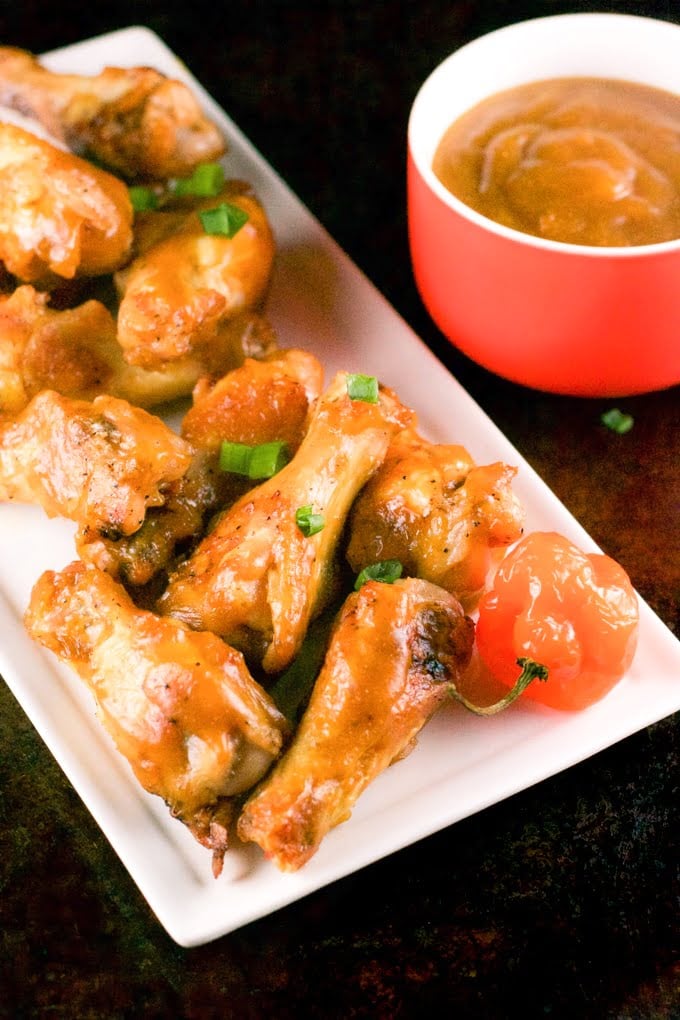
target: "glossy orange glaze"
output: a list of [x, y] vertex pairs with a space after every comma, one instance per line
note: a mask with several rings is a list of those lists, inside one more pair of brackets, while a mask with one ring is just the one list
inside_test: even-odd
[[432, 167], [445, 186], [465, 203], [492, 220], [529, 234], [563, 242], [600, 246], [628, 246], [663, 242], [680, 236], [680, 96], [637, 83], [591, 78], [561, 78], [519, 86], [486, 99], [454, 122], [441, 139]]

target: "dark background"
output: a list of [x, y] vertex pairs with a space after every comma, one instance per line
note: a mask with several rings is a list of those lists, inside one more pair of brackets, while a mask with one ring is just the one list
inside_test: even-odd
[[[208, 946], [183, 951], [160, 929], [123, 867], [4, 685], [0, 685], [0, 1015], [11, 1017], [409, 1017], [419, 1015], [481, 1017], [679, 1018], [680, 968], [678, 961], [678, 718], [664, 720], [574, 768]], [[543, 395], [499, 380], [468, 362], [445, 343], [424, 312], [412, 282], [406, 238], [404, 184], [405, 134], [409, 107], [421, 82], [444, 56], [469, 39], [505, 24], [540, 15], [597, 10], [649, 15], [680, 22], [679, 0], [608, 3], [494, 0], [401, 3], [157, 2], [0, 2], [0, 42], [41, 52], [127, 25], [146, 24], [164, 39], [412, 326], [441, 357], [603, 548], [623, 563], [642, 595], [677, 634], [680, 591], [677, 527], [680, 504], [678, 389], [625, 400], [637, 423], [624, 439], [599, 426], [602, 401]]]

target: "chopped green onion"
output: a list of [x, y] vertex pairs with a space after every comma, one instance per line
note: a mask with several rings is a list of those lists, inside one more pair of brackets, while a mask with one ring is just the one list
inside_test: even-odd
[[225, 441], [221, 444], [219, 460], [219, 467], [224, 472], [234, 473], [247, 476], [249, 472], [250, 457], [252, 452], [252, 448], [246, 444]]
[[288, 463], [289, 459], [286, 443], [281, 441], [274, 441], [254, 447], [250, 460], [249, 475], [250, 479], [262, 479], [271, 477], [277, 473]]
[[273, 476], [285, 466], [289, 459], [286, 442], [275, 441], [254, 446], [250, 446], [246, 444], [224, 441], [220, 449], [219, 466], [222, 471], [243, 475], [253, 480], [265, 479]]
[[601, 422], [609, 429], [619, 434], [624, 434], [628, 432], [633, 428], [634, 420], [631, 415], [622, 413], [618, 408], [612, 408], [601, 415]]
[[378, 395], [379, 387], [377, 377], [358, 374], [350, 374], [347, 378], [347, 392], [351, 400], [356, 401], [362, 401], [372, 403], [378, 403]]
[[403, 569], [401, 562], [396, 559], [389, 559], [369, 565], [360, 571], [357, 577], [353, 588], [358, 591], [366, 581], [374, 580], [390, 584], [401, 577]]
[[158, 208], [159, 202], [156, 192], [150, 187], [138, 185], [129, 186], [128, 192], [133, 209], [135, 212], [154, 210]]
[[310, 537], [322, 531], [325, 525], [323, 514], [313, 512], [313, 506], [310, 504], [298, 508], [295, 515], [296, 523], [300, 530], [306, 537]]
[[222, 166], [218, 163], [203, 163], [196, 168], [190, 177], [177, 180], [174, 184], [173, 191], [176, 196], [215, 197], [220, 193], [224, 184], [224, 172]]
[[547, 667], [527, 657], [521, 657], [516, 660], [517, 665], [521, 667], [522, 671], [511, 690], [497, 702], [487, 706], [479, 706], [471, 702], [455, 688], [452, 684], [448, 686], [448, 693], [462, 704], [467, 709], [477, 715], [484, 716], [494, 715], [510, 706], [534, 680], [547, 681], [549, 676], [549, 671]]
[[199, 212], [201, 222], [206, 233], [212, 235], [221, 235], [232, 239], [249, 219], [248, 214], [238, 206], [225, 202], [213, 208]]

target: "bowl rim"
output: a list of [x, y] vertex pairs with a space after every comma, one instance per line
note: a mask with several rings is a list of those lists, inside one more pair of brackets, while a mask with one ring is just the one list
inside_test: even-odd
[[[451, 193], [434, 173], [431, 166], [414, 144], [415, 128], [428, 91], [450, 65], [492, 39], [543, 26], [547, 29], [565, 21], [591, 23], [596, 19], [604, 23], [615, 21], [659, 26], [661, 30], [677, 33], [680, 45], [680, 24], [653, 17], [611, 12], [580, 12], [543, 16], [511, 23], [476, 37], [454, 50], [434, 67], [419, 87], [412, 104], [407, 124], [407, 146], [409, 162], [428, 188], [445, 206], [485, 231], [525, 246], [554, 253], [592, 258], [619, 259], [646, 258], [680, 252], [680, 237], [666, 241], [649, 244], [624, 246], [596, 246], [557, 241], [532, 235], [496, 222], [480, 213]], [[526, 82], [544, 79], [527, 77]], [[623, 73], [620, 80], [630, 80]]]

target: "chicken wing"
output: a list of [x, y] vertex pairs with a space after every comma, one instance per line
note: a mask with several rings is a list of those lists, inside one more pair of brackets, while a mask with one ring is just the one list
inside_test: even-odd
[[194, 447], [217, 453], [223, 440], [255, 445], [275, 440], [284, 441], [291, 451], [295, 451], [302, 441], [310, 407], [321, 394], [323, 379], [323, 366], [313, 354], [299, 349], [288, 349], [274, 352], [260, 360], [246, 359], [243, 365], [217, 379], [206, 376], [199, 381], [193, 392], [193, 404], [182, 421], [182, 434]]
[[326, 657], [303, 718], [291, 744], [268, 777], [246, 803], [236, 828], [241, 839], [257, 843], [282, 871], [295, 871], [311, 858], [330, 829], [348, 819], [361, 793], [385, 768], [410, 750], [419, 732], [447, 696], [447, 685], [454, 684], [471, 657], [473, 626], [453, 596], [428, 582], [412, 578], [386, 584], [372, 580], [348, 597], [335, 624]]
[[[210, 349], [223, 326], [238, 313], [259, 307], [265, 295], [272, 269], [275, 248], [273, 235], [263, 207], [241, 182], [229, 182], [218, 197], [204, 200], [183, 215], [177, 227], [175, 214], [156, 213], [160, 217], [171, 216], [175, 229], [145, 249], [115, 277], [120, 299], [118, 314], [118, 337], [128, 362], [148, 368], [194, 353]], [[223, 205], [246, 215], [246, 222], [232, 235], [207, 233], [199, 214]]]
[[[158, 604], [161, 612], [175, 616], [194, 628], [212, 630], [260, 661], [267, 672], [283, 670], [296, 654], [310, 619], [323, 605], [334, 587], [336, 547], [350, 506], [358, 491], [381, 463], [393, 434], [413, 421], [413, 413], [401, 405], [392, 392], [383, 388], [376, 404], [349, 398], [346, 373], [339, 373], [312, 412], [309, 428], [294, 458], [280, 472], [241, 498], [220, 520], [188, 560], [171, 575], [168, 587]], [[321, 530], [307, 536], [296, 522], [296, 510], [309, 506], [324, 521]]]
[[121, 181], [104, 171], [13, 124], [0, 123], [0, 258], [8, 271], [24, 282], [50, 283], [59, 278], [71, 279], [77, 274], [88, 276], [107, 273], [119, 269], [127, 259], [131, 248], [133, 211], [127, 189]]
[[182, 422], [182, 433], [196, 451], [186, 474], [169, 490], [164, 505], [148, 509], [143, 525], [133, 535], [110, 538], [99, 535], [82, 536], [78, 549], [80, 556], [119, 578], [127, 585], [137, 589], [150, 584], [159, 573], [169, 568], [179, 548], [185, 556], [202, 536], [211, 513], [230, 504], [255, 484], [219, 470], [219, 449], [223, 440], [254, 445], [279, 440], [286, 442], [291, 450], [297, 449], [303, 437], [310, 406], [321, 390], [322, 368], [317, 358], [307, 352], [290, 350], [276, 353], [262, 362], [250, 359], [215, 382], [208, 377], [203, 378], [194, 390], [194, 403]]
[[384, 559], [399, 559], [406, 574], [422, 577], [447, 589], [459, 598], [466, 610], [472, 609], [483, 589], [490, 569], [497, 563], [506, 547], [521, 537], [524, 521], [523, 508], [511, 488], [516, 469], [501, 463], [476, 466], [462, 446], [431, 444], [410, 429], [395, 438], [380, 469], [369, 482], [357, 500], [351, 514], [347, 558], [356, 573], [368, 565]]
[[217, 159], [225, 150], [225, 142], [217, 127], [204, 115], [196, 99], [187, 86], [148, 67], [120, 68], [108, 67], [93, 76], [54, 73], [44, 68], [34, 56], [20, 49], [5, 47], [0, 49], [0, 103], [36, 119], [53, 135], [74, 151], [92, 158], [130, 179], [143, 178], [157, 180], [187, 176], [202, 162]]
[[35, 584], [26, 616], [28, 633], [81, 675], [95, 697], [99, 718], [145, 790], [164, 798], [173, 815], [181, 820], [200, 843], [213, 851], [213, 871], [219, 874], [227, 844], [233, 797], [251, 788], [263, 775], [281, 749], [287, 726], [284, 719], [262, 688], [251, 677], [240, 654], [212, 634], [187, 631], [182, 624], [136, 608], [120, 585], [105, 573], [76, 561], [59, 573], [48, 571]]
[[38, 502], [49, 516], [60, 515], [78, 522], [82, 532], [109, 535], [130, 534], [139, 528], [149, 507], [160, 505], [165, 499], [164, 488], [184, 475], [191, 461], [191, 446], [167, 427], [162, 420], [121, 400], [104, 395], [91, 402], [72, 400], [49, 390], [36, 396], [19, 415], [0, 424], [0, 501]]
[[103, 393], [125, 399], [137, 406], [148, 408], [188, 395], [207, 371], [225, 371], [240, 364], [246, 356], [261, 357], [275, 349], [276, 340], [271, 325], [258, 313], [248, 312], [236, 317], [220, 333], [219, 341], [201, 358], [191, 355], [154, 369], [146, 369], [128, 364], [118, 343], [116, 321], [106, 306], [97, 300], [90, 300], [71, 308], [58, 309], [50, 306], [48, 295], [24, 284], [8, 296], [0, 298], [0, 414], [17, 413], [41, 390], [50, 389], [71, 397], [90, 400]]

